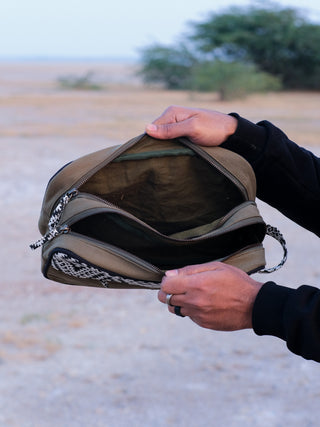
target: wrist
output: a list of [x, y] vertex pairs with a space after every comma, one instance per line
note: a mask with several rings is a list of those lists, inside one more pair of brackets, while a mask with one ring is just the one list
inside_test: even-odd
[[252, 285], [249, 293], [247, 296], [247, 307], [248, 307], [246, 319], [246, 324], [245, 328], [249, 328], [252, 329], [253, 327], [252, 317], [253, 312], [253, 308], [258, 294], [263, 285], [263, 283], [257, 282], [255, 281]]
[[236, 132], [238, 125], [238, 121], [236, 117], [230, 115], [226, 115], [225, 126], [225, 140], [226, 140]]

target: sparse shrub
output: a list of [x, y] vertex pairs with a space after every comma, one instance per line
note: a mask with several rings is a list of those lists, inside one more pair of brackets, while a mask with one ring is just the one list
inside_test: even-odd
[[99, 90], [103, 89], [102, 85], [95, 81], [94, 71], [87, 71], [84, 75], [78, 76], [74, 75], [70, 75], [62, 76], [57, 79], [59, 86], [64, 89], [79, 90]]

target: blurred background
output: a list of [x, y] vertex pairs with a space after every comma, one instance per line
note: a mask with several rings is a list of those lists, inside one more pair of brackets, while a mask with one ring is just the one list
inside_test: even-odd
[[[157, 302], [156, 291], [127, 291], [79, 288], [46, 281], [40, 274], [40, 250], [32, 253], [28, 245], [39, 238], [37, 225], [42, 199], [48, 180], [62, 165], [84, 154], [112, 145], [120, 144], [137, 135], [170, 104], [216, 109], [226, 113], [234, 111], [254, 122], [266, 119], [278, 126], [294, 141], [319, 155], [320, 114], [320, 6], [317, 0], [265, 2], [233, 1], [162, 2], [154, 5], [146, 2], [65, 1], [45, 2], [12, 0], [1, 5], [0, 48], [0, 195], [1, 199], [0, 352], [0, 426], [37, 427], [65, 426], [72, 427], [182, 426], [193, 427], [216, 426], [319, 426], [319, 406], [318, 364], [291, 354], [282, 341], [271, 337], [258, 337], [251, 331], [224, 333], [201, 329], [189, 320], [169, 315], [165, 306]], [[257, 280], [271, 280], [294, 288], [304, 283], [320, 286], [319, 239], [258, 200], [260, 211], [267, 222], [280, 228], [287, 241], [290, 257], [282, 270]], [[266, 238], [267, 261], [271, 266], [281, 258], [281, 250]]]

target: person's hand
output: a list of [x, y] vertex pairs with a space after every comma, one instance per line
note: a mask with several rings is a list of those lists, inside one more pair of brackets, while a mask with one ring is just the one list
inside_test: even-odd
[[153, 123], [146, 126], [146, 133], [155, 138], [160, 139], [171, 139], [181, 137], [187, 137], [194, 143], [205, 146], [216, 146], [221, 144], [231, 135], [236, 131], [238, 122], [236, 118], [232, 116], [212, 110], [188, 108], [176, 106], [171, 106], [164, 111], [160, 117], [156, 119]]
[[226, 331], [238, 330], [248, 328], [252, 328], [252, 311], [254, 302], [258, 292], [263, 284], [254, 280], [243, 271], [235, 267], [219, 262], [208, 263], [184, 267], [180, 269], [167, 271], [165, 276], [162, 281], [161, 289], [158, 293], [158, 298], [161, 302], [166, 303], [166, 296], [172, 294], [168, 308], [171, 313], [174, 313], [174, 306], [181, 307], [181, 315], [188, 316], [201, 327], [217, 330]]

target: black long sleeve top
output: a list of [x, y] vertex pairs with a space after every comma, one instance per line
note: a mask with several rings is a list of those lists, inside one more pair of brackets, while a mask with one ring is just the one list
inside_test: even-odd
[[[221, 145], [243, 156], [251, 165], [255, 171], [257, 182], [257, 197], [277, 209], [293, 221], [320, 237], [320, 159], [309, 151], [295, 144], [279, 129], [267, 121], [254, 124], [233, 113], [231, 114], [238, 119], [238, 126], [236, 132]], [[265, 282], [258, 294], [254, 304], [252, 318], [254, 332], [259, 335], [272, 335], [285, 340], [290, 351], [305, 358], [320, 362], [320, 289], [311, 286], [303, 285], [297, 289], [293, 289], [270, 282]]]

